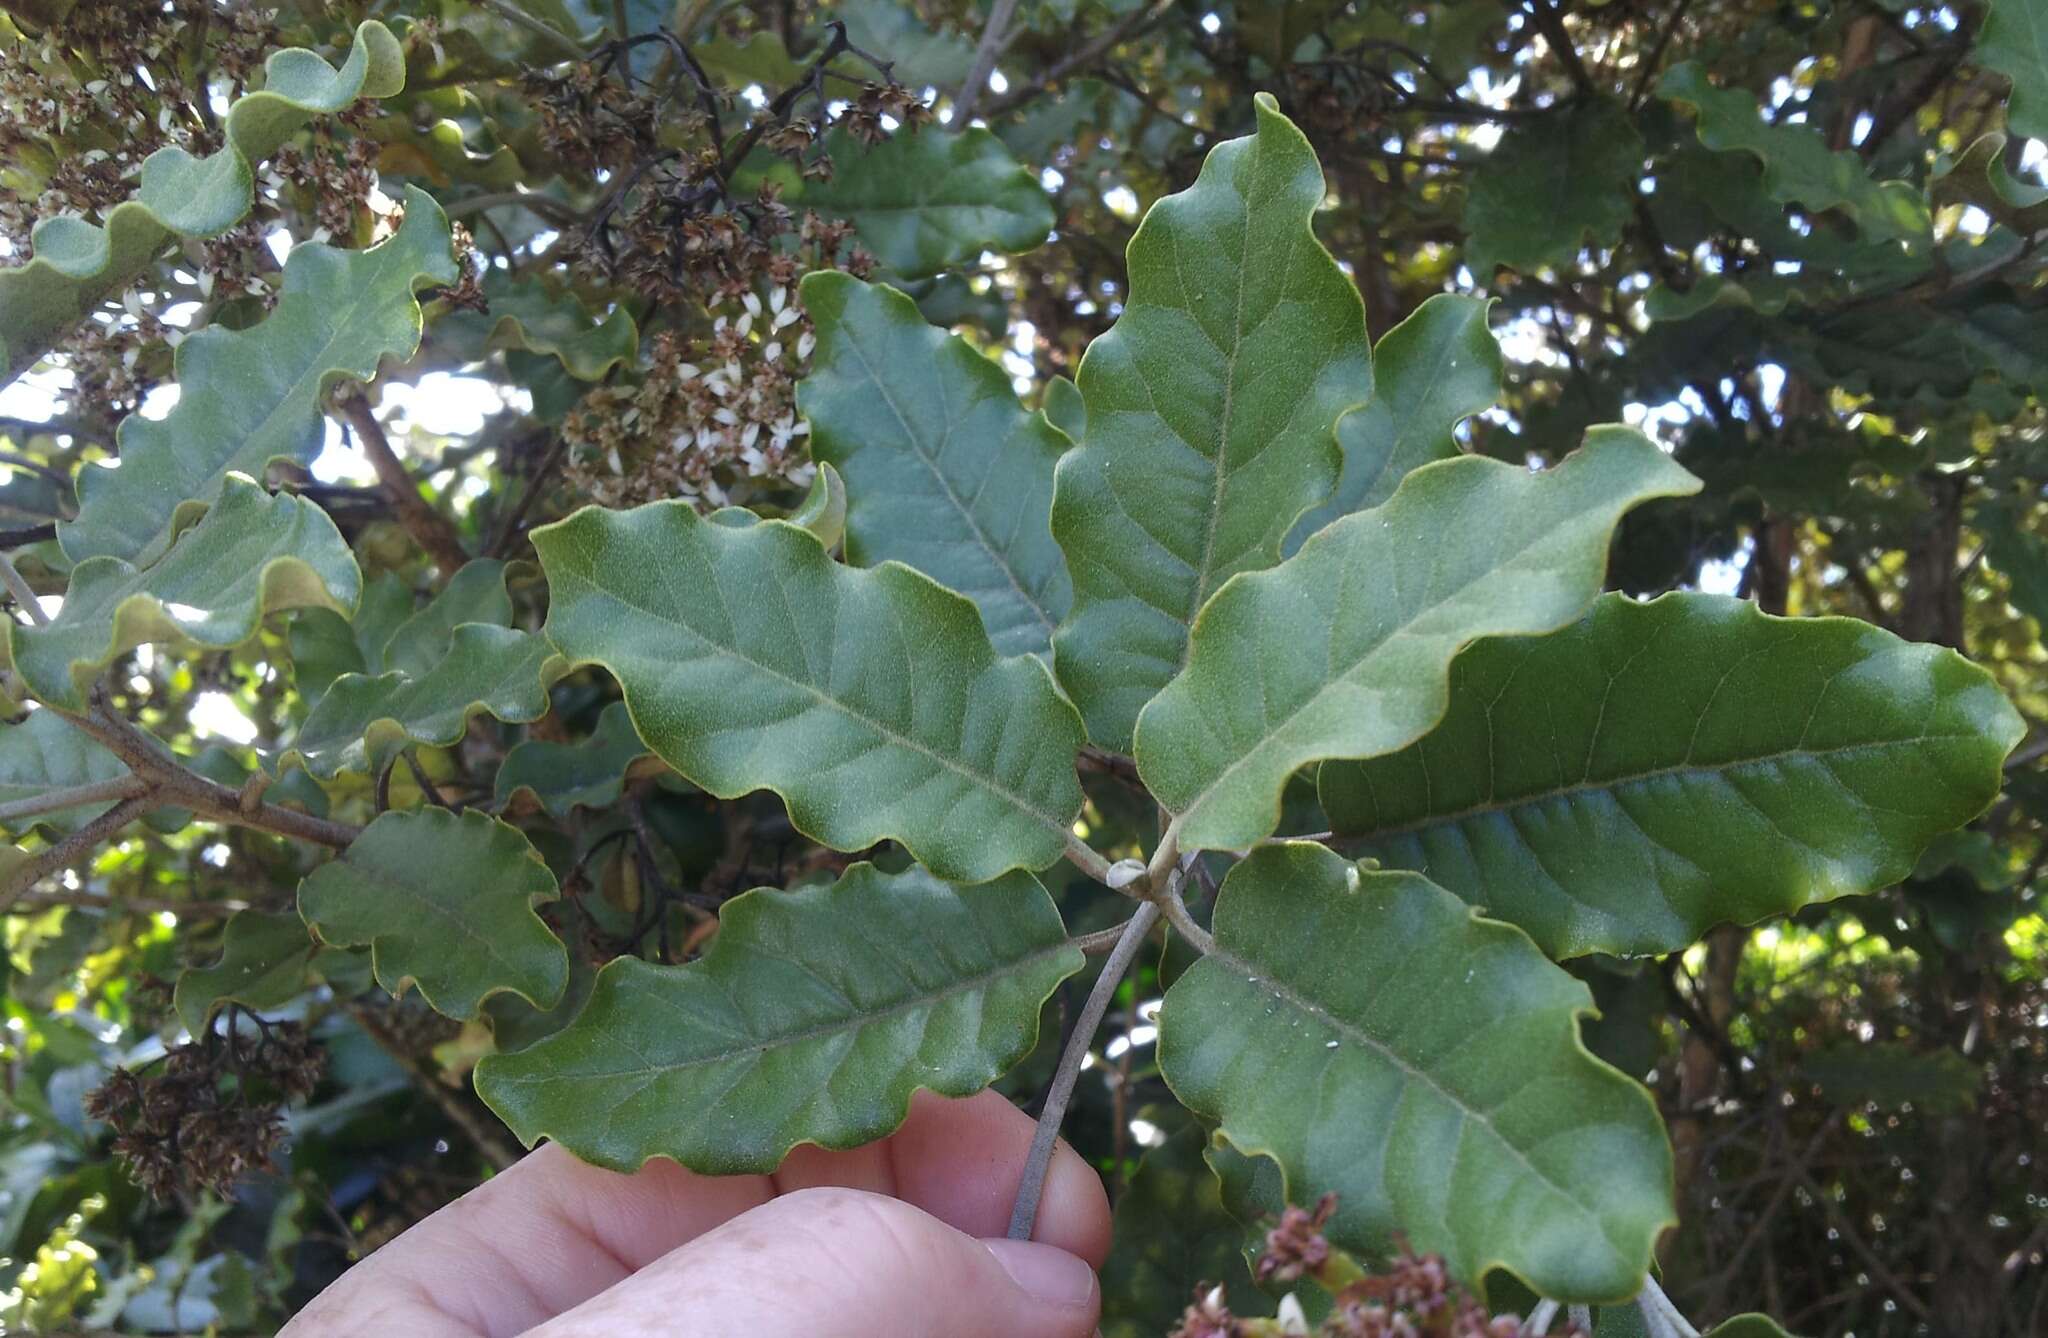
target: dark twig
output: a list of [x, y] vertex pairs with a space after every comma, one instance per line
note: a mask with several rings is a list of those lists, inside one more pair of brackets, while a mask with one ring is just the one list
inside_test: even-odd
[[446, 576], [451, 576], [469, 560], [452, 522], [423, 498], [415, 481], [395, 453], [365, 399], [351, 393], [339, 406], [383, 485], [404, 527]]
[[0, 883], [0, 914], [10, 911], [18, 900], [42, 880], [85, 857], [152, 807], [149, 797], [139, 795], [125, 800], [55, 844], [38, 853], [19, 866]]

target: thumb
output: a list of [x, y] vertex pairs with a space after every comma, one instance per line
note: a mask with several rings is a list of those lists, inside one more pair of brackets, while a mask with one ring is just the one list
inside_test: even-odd
[[677, 1333], [742, 1338], [1090, 1338], [1101, 1303], [1094, 1272], [1085, 1261], [1054, 1246], [1030, 1242], [973, 1239], [907, 1202], [843, 1187], [792, 1192], [753, 1209], [660, 1258], [585, 1303], [530, 1332], [527, 1338], [666, 1338]]

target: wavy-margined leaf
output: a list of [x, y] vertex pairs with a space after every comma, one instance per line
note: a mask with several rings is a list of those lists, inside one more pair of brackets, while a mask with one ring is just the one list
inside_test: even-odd
[[1397, 754], [1322, 766], [1320, 796], [1338, 834], [1363, 838], [1359, 851], [1392, 866], [1417, 870], [1492, 916], [1520, 925], [1551, 955], [1668, 953], [1686, 947], [1717, 922], [1747, 923], [1835, 897], [1873, 891], [1909, 875], [1929, 841], [1980, 813], [1999, 791], [2002, 760], [2025, 728], [1986, 673], [1947, 649], [1907, 643], [1858, 620], [1770, 618], [1745, 599], [1674, 593], [1644, 605], [1619, 594], [1603, 597], [1583, 621], [1552, 636], [1482, 641], [1452, 665], [1448, 710], [1433, 732]]
[[371, 636], [365, 655], [365, 673], [399, 671], [417, 677], [431, 672], [446, 660], [455, 631], [465, 624], [483, 624], [502, 628], [510, 625], [514, 609], [505, 585], [505, 563], [496, 559], [476, 559], [465, 563], [427, 603], [396, 626], [379, 646]]
[[[115, 781], [129, 774], [129, 768], [110, 751], [54, 711], [37, 710], [18, 724], [0, 724], [0, 803], [10, 803], [93, 783]], [[46, 833], [67, 834], [114, 806], [115, 798], [53, 810], [0, 825], [0, 831], [18, 836], [39, 828]]]
[[567, 950], [534, 910], [559, 895], [554, 875], [519, 831], [474, 809], [457, 815], [439, 807], [383, 813], [339, 856], [302, 880], [297, 897], [301, 914], [323, 942], [340, 946], [370, 946], [376, 981], [395, 995], [412, 983], [431, 1007], [450, 1017], [472, 1019], [488, 996], [510, 991], [545, 1009], [559, 999], [568, 976]]
[[162, 559], [142, 570], [115, 556], [89, 558], [75, 568], [60, 611], [46, 627], [8, 624], [12, 661], [33, 693], [42, 701], [75, 712], [83, 709], [92, 680], [114, 657], [141, 644], [165, 642], [211, 649], [231, 648], [254, 636], [264, 615], [274, 611], [312, 606], [347, 612], [357, 603], [361, 578], [350, 550], [326, 513], [315, 503], [285, 494], [271, 495], [246, 477], [224, 477], [218, 499], [198, 524], [181, 535]]
[[670, 968], [623, 956], [601, 970], [587, 1006], [570, 1027], [518, 1053], [484, 1058], [477, 1072], [477, 1091], [526, 1144], [547, 1136], [596, 1165], [629, 1171], [658, 1155], [714, 1175], [771, 1172], [798, 1143], [848, 1149], [882, 1137], [900, 1124], [917, 1089], [962, 1097], [982, 1089], [1031, 1049], [1042, 1004], [1056, 986], [1084, 965], [1044, 887], [1024, 873], [972, 888], [949, 885], [918, 868], [891, 875], [857, 863], [831, 886], [749, 892], [722, 907], [720, 931], [698, 963]]
[[1697, 132], [1701, 143], [1718, 152], [1747, 152], [1762, 162], [1765, 189], [1773, 199], [1817, 211], [1840, 210], [1855, 221], [1865, 237], [1919, 243], [1929, 239], [1931, 222], [1924, 200], [1914, 187], [1902, 181], [1879, 182], [1869, 175], [1869, 167], [1857, 153], [1831, 149], [1820, 131], [1808, 125], [1774, 124], [1763, 119], [1756, 97], [1747, 91], [1716, 87], [1700, 64], [1689, 61], [1674, 66], [1659, 79], [1657, 96], [1692, 108], [1697, 116]]
[[549, 706], [547, 688], [566, 668], [545, 639], [527, 631], [473, 622], [456, 627], [442, 657], [418, 674], [396, 669], [380, 675], [346, 674], [334, 680], [316, 703], [279, 762], [295, 760], [319, 779], [329, 779], [344, 771], [379, 772], [400, 750], [415, 743], [444, 748], [461, 740], [472, 717], [485, 712], [506, 723], [529, 723], [545, 715]]
[[1291, 556], [1309, 536], [1341, 516], [1380, 505], [1413, 468], [1459, 454], [1453, 432], [1465, 418], [1495, 404], [1501, 395], [1502, 354], [1486, 323], [1489, 300], [1438, 293], [1380, 339], [1373, 349], [1375, 393], [1371, 401], [1341, 418], [1336, 435], [1344, 460], [1335, 495], [1300, 518], [1283, 550]]
[[566, 822], [576, 807], [606, 808], [618, 801], [629, 768], [640, 759], [651, 756], [651, 751], [635, 732], [626, 705], [615, 701], [604, 709], [590, 737], [572, 744], [530, 738], [511, 749], [499, 769], [495, 787], [496, 804], [502, 809], [523, 793], [529, 794], [555, 819]]
[[1173, 1091], [1242, 1150], [1279, 1161], [1291, 1203], [1338, 1195], [1332, 1243], [1377, 1258], [1402, 1234], [1417, 1250], [1442, 1252], [1455, 1275], [1473, 1282], [1502, 1267], [1547, 1296], [1582, 1302], [1633, 1295], [1649, 1265], [1653, 1243], [1673, 1217], [1671, 1153], [1648, 1092], [1585, 1052], [1576, 1019], [1591, 1009], [1591, 995], [1512, 926], [1484, 920], [1449, 894], [1412, 872], [1364, 872], [1322, 846], [1287, 842], [1256, 850], [1228, 874], [1215, 910], [1216, 949], [1173, 984], [1161, 1009], [1160, 1062]]
[[1257, 1290], [1243, 1252], [1249, 1232], [1226, 1208], [1216, 1175], [1205, 1162], [1206, 1130], [1191, 1122], [1145, 1153], [1115, 1209], [1112, 1249], [1102, 1268], [1102, 1338], [1157, 1338], [1174, 1330], [1199, 1287], [1223, 1285], [1233, 1314], [1242, 1317], [1272, 1313], [1273, 1303]]
[[1430, 729], [1444, 713], [1449, 666], [1460, 649], [1478, 637], [1544, 633], [1574, 621], [1601, 591], [1611, 533], [1623, 513], [1643, 500], [1695, 493], [1700, 484], [1638, 431], [1606, 426], [1590, 431], [1582, 448], [1541, 473], [1478, 456], [1441, 461], [1412, 472], [1383, 506], [1335, 521], [1278, 568], [1233, 579], [1204, 609], [1195, 627], [1187, 669], [1147, 707], [1138, 724], [1136, 759], [1153, 794], [1174, 814], [1173, 831], [1183, 848], [1244, 848], [1274, 832], [1282, 788], [1295, 769], [1324, 759], [1370, 757], [1404, 747]]
[[1041, 245], [1053, 227], [1054, 214], [1043, 187], [988, 130], [976, 126], [956, 133], [935, 128], [897, 134], [869, 148], [837, 128], [826, 135], [823, 147], [840, 168], [828, 180], [803, 182], [795, 193], [796, 202], [825, 216], [852, 222], [859, 241], [891, 271], [906, 278], [921, 278], [976, 261], [984, 251], [1019, 253]]
[[734, 529], [705, 522], [686, 504], [668, 501], [618, 513], [591, 507], [532, 534], [552, 593], [546, 634], [573, 663], [600, 663], [620, 682], [638, 733], [671, 768], [720, 798], [768, 788], [781, 795], [797, 828], [826, 846], [851, 851], [894, 838], [938, 876], [977, 883], [1016, 868], [1044, 868], [1061, 857], [1082, 801], [1073, 761], [1082, 741], [1080, 723], [1037, 659], [995, 655], [974, 604], [899, 563], [855, 570], [832, 562], [813, 535], [781, 521]]
[[386, 26], [373, 20], [359, 24], [347, 62], [337, 71], [314, 52], [294, 48], [273, 53], [266, 63], [263, 89], [238, 98], [224, 117], [225, 147], [201, 160], [174, 146], [161, 148], [144, 160], [135, 196], [106, 212], [104, 228], [68, 215], [43, 220], [32, 232], [30, 263], [0, 271], [0, 385], [17, 378], [101, 302], [119, 293], [154, 260], [174, 234], [200, 238], [222, 233], [246, 216], [253, 201], [254, 165], [315, 116], [343, 110], [359, 97], [388, 98], [404, 88], [404, 52]]
[[2048, 139], [2048, 5], [2041, 0], [1999, 0], [1990, 6], [1970, 59], [2005, 76], [2012, 82], [2006, 110], [2006, 125], [2016, 134], [2035, 139]]
[[396, 235], [365, 251], [347, 251], [312, 242], [294, 247], [286, 263], [279, 302], [268, 318], [242, 331], [210, 325], [182, 341], [174, 357], [180, 400], [160, 421], [132, 413], [118, 427], [119, 468], [87, 467], [78, 475], [79, 516], [58, 526], [59, 542], [73, 560], [108, 555], [145, 563], [160, 553], [180, 522], [213, 499], [229, 471], [260, 477], [275, 459], [308, 464], [324, 442], [323, 395], [342, 376], [370, 380], [384, 356], [410, 357], [421, 338], [422, 314], [414, 289], [426, 283], [453, 283], [457, 278], [446, 217], [428, 194], [408, 187], [405, 220]]
[[1465, 214], [1468, 265], [1481, 282], [1491, 283], [1496, 267], [1505, 265], [1528, 273], [1575, 259], [1590, 237], [1593, 246], [1613, 247], [1630, 212], [1646, 151], [1627, 108], [1611, 98], [1589, 98], [1521, 123], [1507, 133], [1474, 173]]
[[804, 307], [816, 325], [818, 342], [810, 372], [799, 387], [799, 402], [811, 425], [812, 455], [837, 467], [849, 484], [847, 556], [856, 565], [899, 560], [974, 600], [998, 652], [1044, 654], [1072, 599], [1067, 569], [1049, 527], [1054, 465], [1069, 443], [1042, 415], [1022, 408], [1002, 368], [959, 338], [928, 325], [911, 299], [887, 287], [867, 285], [840, 272], [808, 275], [801, 288]]
[[601, 319], [593, 318], [574, 294], [553, 291], [537, 278], [512, 279], [492, 270], [483, 281], [486, 312], [453, 311], [435, 323], [437, 347], [445, 340], [451, 355], [467, 360], [479, 360], [492, 350], [516, 349], [557, 358], [570, 375], [582, 380], [600, 380], [615, 364], [632, 362], [638, 350], [638, 332], [631, 314], [622, 308]]
[[2023, 237], [2048, 228], [2048, 189], [2018, 181], [2006, 169], [2004, 159], [2007, 136], [1994, 132], [1979, 136], [1946, 172], [1934, 176], [1929, 183], [1931, 195], [1937, 204], [1962, 203], [1975, 205]]
[[1205, 600], [1233, 574], [1272, 566], [1296, 518], [1329, 495], [1339, 476], [1337, 420], [1372, 396], [1373, 373], [1359, 292], [1312, 233], [1311, 219], [1324, 200], [1324, 180], [1308, 142], [1266, 94], [1258, 96], [1256, 134], [1215, 147], [1191, 189], [1157, 202], [1129, 245], [1130, 291], [1116, 325], [1090, 345], [1078, 373], [1087, 421], [1081, 444], [1059, 464], [1051, 523], [1073, 578], [1074, 610], [1054, 636], [1056, 671], [1100, 746], [1126, 752], [1139, 710], [1184, 666], [1189, 628]]
[[1085, 406], [1077, 385], [1064, 377], [1054, 377], [1047, 385], [1044, 393], [1042, 411], [1049, 422], [1067, 436], [1070, 443], [1078, 443], [1085, 433]]
[[231, 916], [224, 927], [222, 954], [212, 966], [187, 968], [179, 974], [173, 993], [173, 1007], [185, 1029], [195, 1036], [203, 1032], [216, 1008], [231, 1002], [258, 1011], [281, 1007], [307, 988], [309, 970], [318, 947], [299, 915], [245, 910]]

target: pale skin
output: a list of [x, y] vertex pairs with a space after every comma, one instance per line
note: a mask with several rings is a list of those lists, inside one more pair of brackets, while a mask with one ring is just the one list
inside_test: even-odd
[[1109, 1209], [1099, 1176], [1062, 1143], [1053, 1157], [1032, 1241], [1003, 1240], [1034, 1125], [1001, 1096], [988, 1092], [955, 1102], [920, 1093], [904, 1126], [887, 1139], [847, 1152], [799, 1147], [773, 1175], [712, 1178], [657, 1160], [631, 1176], [593, 1168], [549, 1145], [407, 1231], [337, 1280], [283, 1330], [281, 1338], [350, 1338], [371, 1333], [426, 1338], [713, 1338], [1090, 1338], [1101, 1304], [1095, 1272], [1109, 1248]]

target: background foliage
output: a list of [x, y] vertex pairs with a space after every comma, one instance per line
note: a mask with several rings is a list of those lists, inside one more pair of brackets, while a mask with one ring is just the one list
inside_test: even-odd
[[[1, 4], [0, 335], [13, 384], [0, 394], [0, 542], [56, 618], [14, 634], [10, 685], [142, 724], [194, 773], [154, 805], [125, 788], [136, 735], [88, 736], [37, 709], [0, 732], [0, 812], [28, 869], [7, 900], [0, 1323], [33, 1331], [267, 1331], [352, 1260], [517, 1155], [469, 1080], [484, 1055], [510, 1075], [590, 997], [595, 967], [620, 956], [729, 971], [772, 917], [715, 932], [720, 903], [755, 885], [819, 888], [854, 859], [799, 838], [782, 803], [848, 846], [872, 814], [820, 811], [798, 773], [688, 786], [651, 757], [618, 698], [672, 667], [609, 657], [596, 611], [583, 632], [618, 679], [556, 658], [528, 532], [585, 504], [688, 497], [710, 521], [669, 521], [707, 554], [788, 545], [721, 506], [795, 518], [863, 564], [899, 556], [978, 598], [1000, 653], [1043, 653], [1060, 620], [1082, 648], [1116, 581], [1074, 578], [1045, 538], [996, 539], [957, 495], [944, 525], [905, 520], [967, 475], [1003, 496], [1040, 485], [1077, 422], [1080, 351], [1143, 300], [1142, 210], [1193, 182], [1209, 149], [1258, 128], [1266, 91], [1323, 164], [1327, 194], [1288, 200], [1342, 267], [1303, 284], [1303, 330], [1363, 305], [1382, 397], [1351, 418], [1344, 476], [1278, 482], [1351, 510], [1415, 463], [1451, 452], [1554, 463], [1596, 422], [1638, 424], [1706, 485], [1631, 513], [1608, 567], [1615, 590], [1738, 592], [1775, 614], [1848, 614], [1984, 665], [2030, 723], [1996, 803], [1968, 828], [1860, 872], [1883, 889], [1783, 914], [1798, 844], [1766, 845], [1739, 882], [1764, 920], [1676, 954], [1574, 961], [1602, 1007], [1590, 1047], [1652, 1088], [1674, 1138], [1682, 1223], [1661, 1252], [1667, 1290], [1696, 1316], [1764, 1308], [1799, 1333], [2037, 1334], [2048, 1322], [2048, 997], [2044, 997], [2048, 552], [2048, 336], [2041, 241], [2048, 233], [2048, 9], [2038, 0], [1931, 5], [1694, 0], [1191, 3], [1186, 0], [843, 0], [842, 4], [538, 0], [248, 5], [195, 0]], [[1154, 1057], [1156, 1002], [1187, 961], [1142, 963], [1082, 1084], [1068, 1134], [1109, 1176], [1123, 1217], [1177, 1243], [1113, 1260], [1107, 1333], [1158, 1334], [1238, 1249], [1224, 1212], [1262, 1203], [1251, 1170], [1223, 1166], [1219, 1192]], [[180, 1042], [182, 1029], [258, 1047], [178, 1061], [235, 1068], [247, 1094], [177, 1166], [122, 1132], [145, 1195], [86, 1094]], [[503, 870], [492, 911], [517, 953], [488, 979], [352, 913], [377, 896], [431, 907], [436, 859]], [[1081, 775], [1091, 842], [1114, 851], [1154, 835], [1127, 760], [1090, 749]], [[974, 432], [869, 420], [883, 379], [975, 386]], [[1317, 520], [1258, 534], [1155, 600], [1161, 664], [1180, 663], [1183, 607], [1255, 550], [1297, 550]], [[941, 807], [889, 817], [937, 873], [987, 878], [975, 832]], [[1363, 362], [1335, 335], [1272, 365], [1275, 402], [1304, 403]], [[1021, 991], [1059, 948], [1045, 907], [1020, 895], [1000, 908]], [[1088, 974], [1055, 993], [1035, 1053], [1002, 1081], [1029, 1107]], [[1119, 900], [1060, 866], [1043, 876], [1069, 927], [1111, 925]], [[1383, 836], [1326, 772], [1322, 805], [1393, 868], [1417, 834]], [[1599, 619], [1544, 652], [1495, 641], [1458, 668], [1481, 683], [1505, 656], [1598, 654]], [[1859, 794], [1899, 794], [1943, 760], [1908, 740]], [[1093, 413], [1120, 404], [1116, 359], [1100, 354], [1079, 387]], [[1127, 739], [1151, 683], [1087, 725], [1096, 741]], [[151, 565], [213, 530], [218, 574]], [[1675, 652], [1638, 699], [1681, 692], [1699, 657]], [[944, 900], [888, 849], [869, 878]], [[922, 592], [849, 579], [849, 601], [927, 598]], [[944, 467], [873, 448], [904, 432]], [[1900, 655], [1843, 628], [1837, 655]], [[631, 1013], [631, 973], [591, 1003]], [[1064, 534], [1102, 521], [1086, 505], [1053, 518]], [[1416, 755], [1374, 761], [1384, 793]], [[1109, 345], [1146, 357], [1142, 318]], [[1793, 693], [1801, 667], [1783, 663], [1762, 684]], [[550, 1117], [544, 1081], [516, 1130]], [[60, 810], [39, 796], [97, 785]]]

